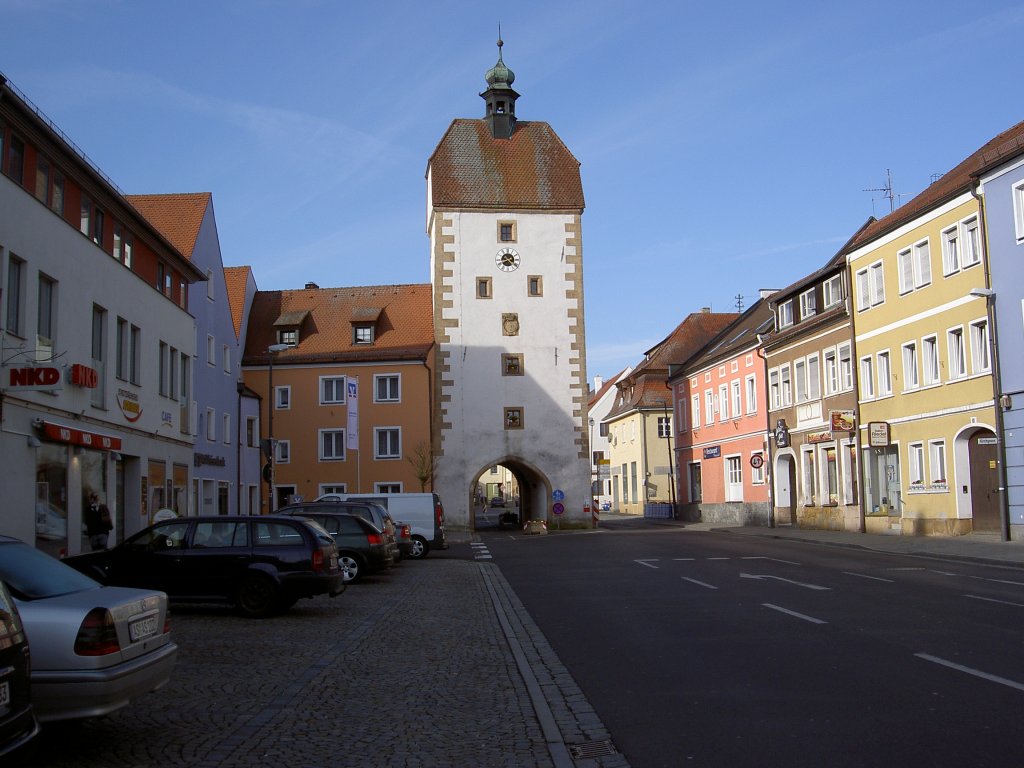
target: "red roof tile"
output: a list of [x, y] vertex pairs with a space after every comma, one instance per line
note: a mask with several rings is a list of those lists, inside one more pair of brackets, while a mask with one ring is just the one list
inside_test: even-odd
[[181, 194], [130, 195], [125, 198], [152, 224], [160, 231], [169, 242], [187, 258], [191, 259], [200, 227], [213, 196], [209, 193], [185, 193]]
[[[249, 315], [243, 364], [261, 364], [267, 361], [267, 347], [278, 342], [274, 324], [284, 313], [309, 313], [300, 329], [298, 346], [279, 352], [275, 361], [281, 364], [303, 362], [344, 362], [425, 358], [433, 344], [433, 308], [431, 286], [425, 284], [332, 288], [313, 288], [277, 291], [257, 291]], [[376, 324], [374, 342], [370, 344], [353, 344], [352, 319], [358, 319], [366, 308], [380, 309]]]
[[517, 210], [550, 209], [583, 211], [584, 200], [579, 163], [547, 123], [535, 121], [518, 121], [511, 139], [493, 139], [486, 121], [480, 119], [455, 119], [429, 159], [432, 195], [431, 204], [436, 208]]

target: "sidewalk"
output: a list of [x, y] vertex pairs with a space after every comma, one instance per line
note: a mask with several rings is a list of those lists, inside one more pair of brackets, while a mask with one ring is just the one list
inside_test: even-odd
[[730, 526], [720, 523], [690, 522], [662, 519], [648, 519], [635, 515], [625, 515], [602, 512], [599, 527], [605, 524], [615, 527], [634, 525], [641, 527], [673, 526], [696, 531], [707, 531], [801, 541], [834, 546], [855, 547], [874, 551], [996, 564], [1016, 568], [1024, 568], [1024, 541], [1001, 542], [999, 534], [975, 533], [962, 536], [940, 537], [906, 536], [806, 529], [789, 526], [771, 528], [758, 526]]

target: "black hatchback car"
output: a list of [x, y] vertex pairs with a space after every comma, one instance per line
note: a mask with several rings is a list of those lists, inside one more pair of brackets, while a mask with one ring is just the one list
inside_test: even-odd
[[27, 638], [15, 604], [5, 585], [0, 581], [0, 759], [24, 754], [24, 747], [39, 733], [39, 726], [34, 715], [30, 698], [30, 653]]
[[364, 576], [392, 567], [396, 559], [384, 531], [362, 517], [349, 511], [339, 510], [337, 504], [310, 503], [287, 506], [278, 510], [277, 514], [303, 517], [314, 521], [332, 535], [337, 547], [340, 566], [348, 583], [355, 583]]
[[298, 599], [323, 594], [334, 596], [345, 590], [345, 580], [338, 563], [337, 548], [332, 537], [314, 522], [281, 516], [208, 516], [179, 518], [160, 522], [138, 533], [112, 549], [65, 558], [65, 563], [105, 584], [163, 590], [173, 600], [183, 602], [232, 602], [244, 616], [262, 617], [291, 607]]

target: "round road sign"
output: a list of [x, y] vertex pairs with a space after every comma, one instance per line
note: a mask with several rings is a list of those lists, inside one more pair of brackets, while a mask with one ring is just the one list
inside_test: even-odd
[[559, 515], [563, 514], [564, 510], [564, 505], [558, 502], [557, 502], [552, 505], [552, 510], [555, 515]]

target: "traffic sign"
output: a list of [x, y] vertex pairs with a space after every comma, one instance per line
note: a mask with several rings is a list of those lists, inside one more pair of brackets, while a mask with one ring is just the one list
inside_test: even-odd
[[552, 505], [552, 510], [555, 515], [559, 515], [563, 514], [564, 510], [564, 505], [558, 502], [557, 502]]
[[552, 497], [554, 501], [562, 501], [565, 499], [565, 495], [563, 491], [559, 489], [553, 491]]

